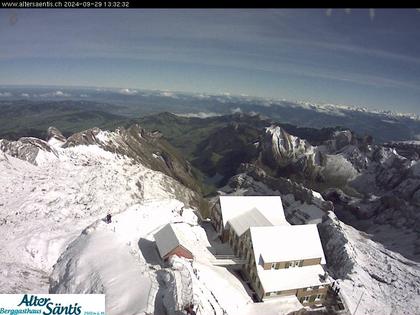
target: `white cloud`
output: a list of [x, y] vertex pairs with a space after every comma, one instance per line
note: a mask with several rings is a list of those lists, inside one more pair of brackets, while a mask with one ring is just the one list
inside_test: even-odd
[[66, 97], [70, 96], [70, 94], [60, 91], [56, 91], [52, 93], [53, 96], [62, 97]]
[[31, 96], [27, 93], [22, 93], [21, 95], [22, 97], [26, 97], [27, 98]]
[[56, 91], [51, 92], [42, 94], [38, 95], [41, 97], [67, 97], [71, 96], [71, 95], [62, 91], [58, 90]]
[[175, 93], [168, 91], [164, 91], [160, 93], [161, 96], [174, 98], [178, 98], [178, 97]]
[[124, 95], [135, 95], [139, 92], [138, 91], [133, 89], [125, 88], [126, 89], [121, 89], [117, 92]]
[[233, 114], [238, 113], [243, 113], [243, 112], [240, 107], [235, 108], [231, 109], [231, 111]]
[[194, 96], [201, 99], [209, 99], [210, 97], [209, 95], [205, 94], [195, 94]]
[[9, 92], [0, 92], [0, 97], [10, 97], [13, 95]]

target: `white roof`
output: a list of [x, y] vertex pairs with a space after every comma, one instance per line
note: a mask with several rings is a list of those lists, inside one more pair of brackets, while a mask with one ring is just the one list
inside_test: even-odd
[[260, 211], [255, 208], [247, 211], [229, 220], [228, 222], [238, 236], [241, 236], [245, 232], [251, 227], [268, 226], [272, 226], [271, 222], [266, 219], [261, 213]]
[[170, 252], [177, 247], [181, 246], [188, 250], [186, 246], [187, 243], [186, 238], [183, 234], [181, 230], [177, 228], [175, 224], [167, 224], [161, 229], [156, 233], [155, 232], [154, 236], [159, 253], [162, 258], [166, 256]]
[[325, 264], [326, 262], [321, 242], [316, 224], [307, 224], [305, 225], [287, 225], [263, 227], [250, 227], [251, 235], [255, 258], [255, 262], [258, 264], [260, 260], [260, 254], [265, 263], [299, 260], [317, 258], [321, 258], [321, 264]]
[[269, 221], [274, 225], [290, 224], [285, 219], [281, 196], [220, 196], [220, 202], [223, 224], [224, 229], [228, 221], [233, 218], [255, 208]]
[[320, 276], [324, 275], [324, 268], [320, 265], [312, 265], [312, 266], [288, 268], [283, 269], [261, 270], [263, 268], [259, 266], [259, 278], [265, 292], [269, 292], [289, 290], [304, 288], [328, 284], [331, 281], [327, 280], [322, 281]]

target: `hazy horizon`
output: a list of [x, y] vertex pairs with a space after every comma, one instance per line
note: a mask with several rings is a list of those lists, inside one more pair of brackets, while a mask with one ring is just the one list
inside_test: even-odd
[[190, 10], [137, 9], [123, 10], [39, 10], [1, 10], [0, 15], [0, 41], [6, 44], [0, 54], [0, 85], [19, 85], [122, 88], [193, 93], [245, 95], [256, 97], [338, 104], [407, 113], [420, 113], [420, 43], [416, 40], [420, 26], [420, 11], [412, 9], [356, 9], [348, 10], [300, 9], [240, 10], [226, 9]]
[[304, 99], [298, 99], [274, 97], [268, 97], [252, 95], [228, 93], [210, 93], [191, 91], [170, 90], [166, 89], [147, 89], [135, 87], [96, 86], [57, 85], [0, 85], [0, 100], [15, 99], [31, 99], [38, 97], [41, 101], [43, 97], [47, 97], [47, 99], [54, 99], [58, 97], [61, 100], [76, 98], [80, 98], [80, 95], [73, 95], [64, 93], [63, 95], [52, 94], [46, 95], [33, 94], [31, 95], [26, 95], [26, 93], [6, 95], [4, 93], [11, 92], [7, 90], [7, 88], [16, 89], [23, 89], [27, 88], [32, 89], [44, 89], [57, 90], [57, 92], [72, 90], [93, 90], [97, 92], [111, 92], [127, 96], [135, 96], [141, 94], [141, 92], [163, 93], [167, 92], [167, 95], [163, 94], [159, 95], [170, 97], [177, 94], [183, 94], [190, 95], [194, 97], [205, 96], [211, 96], [232, 97], [248, 99], [255, 99], [281, 102], [281, 101], [301, 103], [308, 103], [316, 105], [328, 105], [349, 107], [354, 109], [363, 108], [373, 112], [391, 112], [406, 115], [419, 115], [419, 113], [398, 110], [384, 109], [371, 107], [371, 108], [359, 106], [355, 104], [335, 103], [316, 101], [311, 101]]

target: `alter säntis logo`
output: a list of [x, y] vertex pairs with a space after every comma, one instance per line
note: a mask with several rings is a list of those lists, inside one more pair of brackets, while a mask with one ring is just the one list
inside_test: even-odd
[[0, 315], [5, 314], [11, 315], [30, 314], [55, 315], [105, 315], [105, 295], [101, 294], [0, 294]]

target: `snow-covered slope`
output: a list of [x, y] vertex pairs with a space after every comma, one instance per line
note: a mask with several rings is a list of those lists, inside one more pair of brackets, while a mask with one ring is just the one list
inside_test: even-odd
[[[160, 314], [175, 314], [191, 303], [198, 314], [237, 314], [239, 309], [245, 308], [252, 300], [239, 280], [225, 268], [212, 265], [214, 256], [208, 249], [211, 245], [203, 228], [197, 222], [197, 218], [193, 210], [185, 207], [183, 203], [174, 199], [162, 199], [155, 200], [146, 200], [130, 207], [125, 211], [113, 216], [111, 225], [99, 220], [88, 227], [68, 246], [55, 265], [50, 280], [50, 293], [77, 292], [105, 292], [107, 296], [107, 313], [112, 314], [142, 314], [142, 312]], [[152, 236], [168, 222], [176, 224], [178, 229], [186, 236], [187, 245], [195, 257], [193, 262], [182, 258], [174, 257], [165, 265], [160, 258]]]
[[339, 221], [333, 213], [329, 213], [328, 217], [323, 223], [319, 225], [319, 229], [330, 272], [334, 277], [338, 279], [341, 290], [351, 310], [355, 310], [359, 302], [357, 314], [420, 314], [420, 264], [411, 261], [387, 249], [382, 245], [371, 240], [368, 235], [357, 230]]
[[[161, 172], [175, 179], [192, 190], [199, 191], [199, 184], [194, 176], [190, 165], [162, 136], [159, 131], [149, 132], [136, 124], [126, 128], [119, 127], [113, 132], [97, 128], [93, 128], [76, 133], [70, 136], [61, 147], [66, 148], [81, 145], [96, 145], [106, 151], [122, 155], [131, 158], [135, 162], [140, 164], [153, 170]], [[56, 142], [57, 134], [53, 132], [53, 136], [52, 140]], [[199, 200], [194, 200], [195, 204], [199, 204]], [[186, 202], [191, 202], [191, 199]]]
[[[37, 149], [33, 164], [0, 152], [0, 200], [1, 259], [2, 263], [18, 263], [19, 270], [28, 268], [48, 272], [61, 252], [74, 237], [91, 222], [108, 213], [119, 213], [131, 205], [145, 199], [166, 197], [184, 194], [185, 199], [191, 198], [194, 193], [166, 175], [146, 168], [139, 164], [134, 164], [131, 159], [105, 151], [96, 146], [78, 146], [66, 149], [56, 148], [51, 152]], [[19, 284], [7, 277], [20, 271], [0, 272], [7, 280], [0, 290], [4, 292], [19, 291]]]
[[[147, 168], [132, 158], [104, 150], [96, 144], [64, 147], [59, 138], [48, 143], [38, 139], [47, 150], [32, 146], [27, 147], [31, 159], [26, 159], [27, 155], [13, 157], [8, 153], [0, 152], [0, 253], [0, 293], [42, 292], [63, 293], [107, 293], [107, 315], [123, 315], [153, 313], [158, 314], [171, 313], [182, 310], [185, 305], [192, 303], [198, 314], [237, 314], [239, 309], [245, 309], [252, 301], [240, 280], [225, 268], [213, 265], [214, 256], [209, 250], [210, 245], [205, 230], [199, 225], [194, 211], [184, 202], [196, 198], [196, 193], [165, 174]], [[177, 223], [190, 240], [190, 249], [197, 258], [193, 263], [181, 258], [164, 265], [159, 256], [153, 238], [154, 233], [169, 222]], [[113, 214], [111, 224], [107, 224], [102, 220], [108, 212]], [[18, 142], [10, 144], [18, 148], [23, 144]]]

